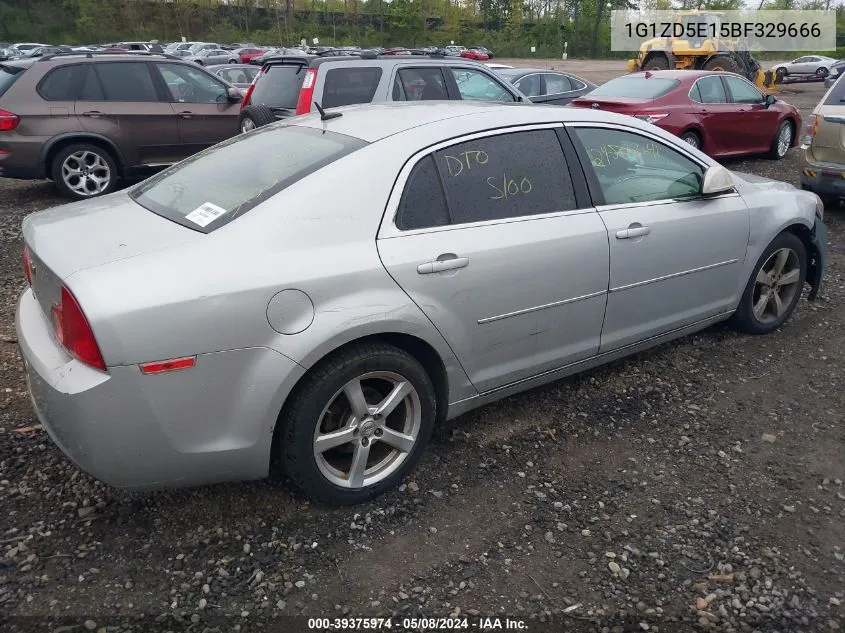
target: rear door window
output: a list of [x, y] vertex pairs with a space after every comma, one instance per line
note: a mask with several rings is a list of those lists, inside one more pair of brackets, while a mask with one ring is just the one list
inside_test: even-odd
[[19, 67], [8, 65], [4, 65], [0, 64], [0, 95], [1, 97], [23, 73], [24, 69]]
[[130, 196], [140, 205], [155, 213], [196, 230], [207, 233], [224, 225], [303, 178], [367, 144], [362, 140], [333, 132], [289, 125], [281, 127], [263, 127], [248, 135], [239, 135], [189, 158], [145, 181], [130, 191]]
[[250, 100], [250, 104], [263, 105], [273, 108], [295, 109], [296, 107], [301, 85], [305, 74], [305, 67], [300, 64], [280, 64], [268, 66], [257, 78]]
[[448, 225], [450, 220], [445, 198], [433, 157], [429, 155], [417, 163], [410, 174], [400, 202], [395, 225], [401, 230], [409, 230]]
[[80, 65], [64, 65], [56, 68], [50, 71], [44, 79], [42, 79], [37, 88], [38, 93], [45, 99], [49, 101], [73, 101], [77, 98], [77, 93], [84, 66]]
[[448, 100], [449, 98], [445, 81], [440, 67], [431, 67], [427, 68], [405, 68], [398, 70], [393, 89], [393, 101]]
[[368, 103], [372, 101], [382, 75], [382, 69], [375, 67], [359, 67], [355, 68], [334, 68], [327, 71], [324, 84], [321, 107], [326, 108], [355, 104]]
[[553, 130], [521, 131], [469, 141], [438, 151], [434, 155], [437, 168], [443, 182], [453, 223], [457, 224], [501, 219], [570, 210], [577, 208], [572, 182], [557, 135]]
[[155, 102], [159, 100], [148, 66], [145, 62], [110, 62], [96, 64], [96, 69], [107, 101], [128, 102]]
[[559, 94], [571, 91], [575, 89], [571, 84], [569, 78], [563, 75], [551, 73], [546, 73], [544, 76], [546, 84], [546, 94], [552, 95]]
[[531, 74], [520, 79], [515, 86], [525, 95], [529, 97], [538, 96], [542, 94], [541, 78], [540, 74]]
[[720, 77], [716, 76], [711, 76], [700, 79], [695, 83], [699, 93], [695, 96], [691, 93], [689, 93], [701, 103], [712, 104], [720, 104], [728, 101], [724, 86]]

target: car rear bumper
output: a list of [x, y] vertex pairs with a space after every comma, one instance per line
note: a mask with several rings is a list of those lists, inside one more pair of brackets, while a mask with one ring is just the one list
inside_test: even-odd
[[232, 480], [256, 479], [268, 475], [273, 431], [282, 402], [304, 370], [285, 356], [264, 348], [251, 348], [198, 356], [195, 368], [144, 376], [137, 365], [109, 367], [108, 373], [96, 370], [71, 357], [55, 342], [49, 322], [30, 288], [20, 298], [16, 314], [16, 328], [25, 366], [28, 388], [36, 415], [53, 441], [79, 468], [111, 486], [138, 489], [195, 485]]

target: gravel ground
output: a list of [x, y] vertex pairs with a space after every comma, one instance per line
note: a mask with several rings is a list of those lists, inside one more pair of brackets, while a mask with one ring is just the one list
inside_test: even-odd
[[[13, 325], [14, 303], [22, 288], [20, 222], [26, 214], [61, 202], [49, 183], [0, 182], [0, 289], [0, 629], [7, 631], [197, 631], [306, 630], [308, 621], [287, 616], [392, 616], [395, 629], [403, 616], [468, 617], [469, 629], [480, 628], [479, 615], [518, 618], [532, 631], [845, 631], [845, 358], [845, 210], [828, 209], [831, 259], [825, 287], [817, 303], [802, 302], [793, 320], [769, 337], [740, 336], [723, 325], [605, 367], [477, 410], [439, 429], [427, 455], [405, 486], [373, 502], [356, 508], [336, 509], [310, 505], [280, 485], [258, 482], [149, 494], [128, 493], [108, 488], [75, 469], [36, 425], [26, 394]], [[729, 163], [730, 167], [796, 183], [803, 158], [799, 149], [780, 162], [752, 159]], [[784, 88], [782, 96], [807, 114], [823, 93], [820, 84]], [[569, 68], [599, 82], [619, 72], [618, 63], [570, 62]]]

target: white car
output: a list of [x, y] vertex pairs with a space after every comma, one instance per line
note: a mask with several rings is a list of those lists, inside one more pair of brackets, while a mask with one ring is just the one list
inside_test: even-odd
[[829, 74], [831, 66], [839, 60], [833, 58], [817, 55], [808, 55], [796, 59], [792, 61], [776, 65], [772, 68], [780, 79], [789, 75], [813, 75], [823, 78]]

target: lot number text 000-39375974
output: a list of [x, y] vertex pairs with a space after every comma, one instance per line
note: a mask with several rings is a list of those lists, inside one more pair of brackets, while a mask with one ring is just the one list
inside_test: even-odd
[[831, 50], [836, 47], [836, 13], [817, 10], [790, 10], [732, 11], [704, 13], [665, 11], [632, 11], [618, 10], [611, 13], [611, 51], [636, 51], [644, 41], [656, 39], [688, 41], [693, 48], [699, 47], [704, 40], [719, 42], [726, 49], [733, 49], [735, 43], [740, 42], [753, 51], [794, 51]]

